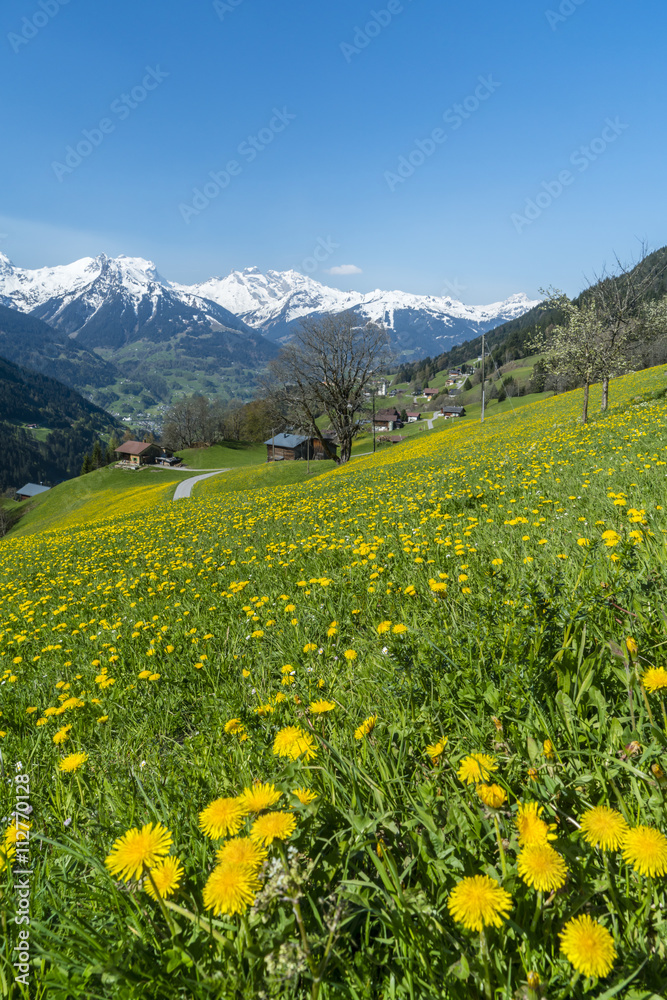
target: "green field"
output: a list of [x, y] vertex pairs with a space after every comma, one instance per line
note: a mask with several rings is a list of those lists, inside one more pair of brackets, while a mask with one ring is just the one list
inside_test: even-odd
[[[600, 413], [601, 387], [592, 388], [590, 424], [580, 425], [582, 391], [490, 405], [483, 425], [476, 410], [368, 456], [370, 437], [356, 440], [357, 458], [341, 468], [325, 463], [244, 463], [199, 484], [191, 499], [172, 503], [174, 483], [191, 473], [98, 471], [46, 493], [0, 545], [2, 816], [31, 813], [27, 849], [8, 820], [0, 847], [3, 935], [0, 945], [0, 993], [11, 998], [89, 1000], [340, 1000], [662, 1000], [667, 960], [667, 625], [667, 365], [612, 381], [609, 412]], [[14, 982], [16, 954], [26, 955], [31, 987]], [[18, 870], [29, 868], [29, 903], [16, 893]], [[18, 937], [20, 913], [29, 912], [29, 947]]]

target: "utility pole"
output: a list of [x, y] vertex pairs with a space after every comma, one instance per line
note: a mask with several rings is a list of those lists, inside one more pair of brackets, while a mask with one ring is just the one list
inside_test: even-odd
[[375, 414], [375, 389], [372, 389], [373, 411], [373, 419], [372, 423], [373, 429], [373, 452], [375, 455], [376, 449], [376, 437]]
[[485, 336], [483, 333], [482, 338], [482, 400], [481, 419], [481, 423], [484, 423], [485, 407]]

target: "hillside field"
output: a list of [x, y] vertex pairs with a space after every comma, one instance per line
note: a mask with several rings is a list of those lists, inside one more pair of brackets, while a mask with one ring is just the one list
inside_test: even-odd
[[241, 464], [198, 485], [191, 499], [172, 503], [173, 487], [185, 473], [98, 471], [47, 493], [0, 546], [0, 685], [1, 813], [7, 828], [0, 846], [3, 937], [0, 943], [0, 994], [12, 998], [79, 1000], [300, 998], [312, 1000], [542, 1000], [661, 1000], [667, 957], [667, 668], [667, 370], [666, 365], [612, 381], [609, 412], [600, 414], [600, 388], [592, 389], [589, 425], [579, 424], [582, 392], [495, 404], [486, 420], [435, 421], [433, 430], [341, 466]]

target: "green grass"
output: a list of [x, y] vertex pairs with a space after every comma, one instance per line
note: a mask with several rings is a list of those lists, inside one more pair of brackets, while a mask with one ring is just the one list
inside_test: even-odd
[[180, 449], [178, 454], [190, 468], [199, 469], [234, 468], [266, 463], [267, 448], [264, 444], [241, 442], [227, 441], [222, 444], [217, 444], [207, 448], [191, 449]]

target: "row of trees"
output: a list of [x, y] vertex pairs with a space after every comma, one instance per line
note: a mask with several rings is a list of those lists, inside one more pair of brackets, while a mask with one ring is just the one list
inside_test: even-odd
[[199, 393], [179, 400], [171, 407], [166, 416], [162, 437], [165, 446], [174, 451], [186, 448], [207, 445], [220, 441], [262, 441], [268, 438], [276, 427], [282, 428], [285, 423], [285, 414], [278, 410], [271, 399], [257, 399], [245, 404], [237, 400], [225, 403], [217, 400], [210, 401]]

